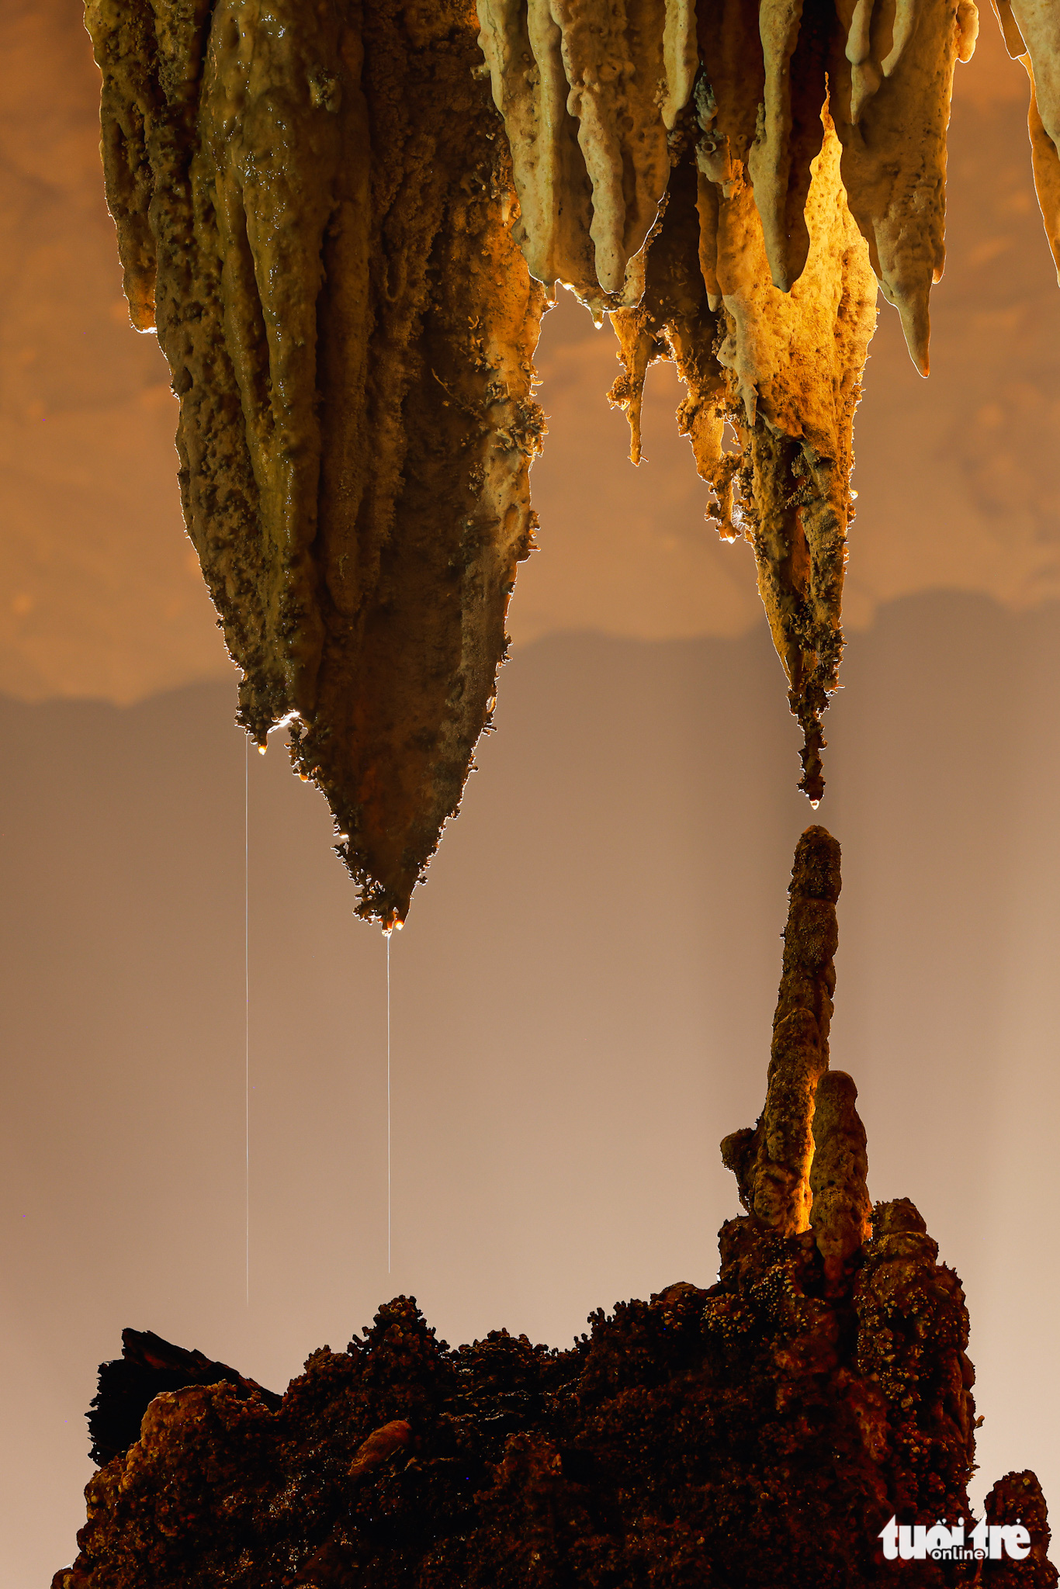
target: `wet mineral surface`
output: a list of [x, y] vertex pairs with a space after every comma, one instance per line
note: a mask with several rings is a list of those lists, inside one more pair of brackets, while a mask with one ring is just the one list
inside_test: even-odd
[[[292, 0], [89, 0], [85, 14], [100, 71], [103, 164], [133, 325], [158, 334], [181, 406], [177, 443], [185, 520], [241, 680], [239, 722], [262, 748], [275, 727], [289, 727], [295, 769], [328, 797], [338, 850], [360, 890], [359, 914], [390, 927], [403, 921], [447, 820], [456, 814], [479, 736], [491, 726], [516, 570], [534, 548], [528, 473], [545, 434], [533, 365], [541, 316], [560, 282], [616, 330], [623, 370], [610, 395], [628, 413], [635, 461], [646, 368], [672, 359], [686, 388], [677, 426], [690, 440], [722, 538], [750, 540], [762, 599], [803, 737], [801, 789], [817, 804], [824, 793], [822, 714], [838, 685], [855, 411], [880, 291], [899, 310], [912, 358], [927, 374], [930, 291], [944, 269], [946, 138], [955, 63], [971, 59], [979, 26], [974, 0], [893, 5], [665, 0], [618, 7], [592, 0], [467, 5], [467, 0], [326, 0], [310, 9]], [[1048, 235], [1056, 245], [1059, 180], [1056, 24], [1045, 4], [1001, 3], [1006, 42], [1030, 71], [1033, 166]]]

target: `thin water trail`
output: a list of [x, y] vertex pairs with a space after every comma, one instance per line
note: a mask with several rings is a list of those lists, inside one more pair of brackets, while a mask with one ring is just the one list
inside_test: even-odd
[[386, 1070], [387, 1092], [387, 1242], [388, 1276], [391, 1272], [392, 1240], [392, 1157], [391, 1110], [391, 964], [390, 960], [392, 931], [388, 930], [386, 934], [386, 979], [387, 1001], [387, 1057]]
[[245, 841], [244, 866], [244, 973], [245, 1019], [244, 1044], [245, 1116], [245, 1272], [246, 1304], [249, 1309], [250, 1287], [250, 989], [249, 964], [249, 735], [245, 735], [244, 837]]

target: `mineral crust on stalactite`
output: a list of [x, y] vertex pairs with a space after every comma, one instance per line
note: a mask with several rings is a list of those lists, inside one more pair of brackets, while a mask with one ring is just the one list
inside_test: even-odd
[[261, 745], [275, 724], [290, 723], [295, 766], [324, 789], [336, 818], [340, 851], [362, 890], [361, 913], [389, 924], [402, 918], [445, 820], [456, 810], [475, 743], [490, 717], [515, 567], [532, 546], [527, 474], [543, 429], [531, 364], [544, 297], [514, 244], [510, 160], [481, 76], [473, 15], [456, 0], [313, 5], [252, 0], [89, 0], [87, 18], [101, 72], [104, 163], [134, 324], [157, 329], [180, 401], [178, 448], [185, 515], [233, 656], [243, 670], [239, 719]]
[[[685, 148], [676, 154], [666, 206], [649, 245], [642, 302], [612, 315], [624, 371], [609, 395], [630, 417], [633, 461], [639, 461], [640, 408], [647, 369], [658, 358], [672, 358], [688, 390], [677, 423], [690, 440], [699, 472], [711, 487], [721, 534], [728, 540], [744, 533], [754, 549], [761, 597], [789, 684], [789, 702], [804, 734], [802, 787], [813, 801], [823, 796], [821, 716], [837, 684], [842, 645], [840, 607], [851, 505], [852, 430], [867, 350], [876, 322], [876, 290], [867, 248], [849, 213], [839, 173], [840, 145], [829, 120], [814, 161], [804, 209], [810, 243], [801, 275], [789, 292], [771, 282], [763, 228], [752, 190], [723, 148], [728, 122], [705, 89], [700, 98], [700, 137], [689, 131]], [[737, 440], [735, 450], [725, 449], [726, 423]]]
[[[723, 536], [752, 542], [763, 601], [804, 738], [802, 787], [814, 802], [824, 793], [821, 716], [838, 681], [854, 411], [875, 316], [875, 281], [900, 313], [912, 358], [927, 373], [929, 294], [944, 265], [945, 141], [954, 64], [971, 56], [979, 20], [973, 0], [759, 0], [478, 0], [477, 16], [460, 0], [328, 0], [319, 7], [255, 0], [89, 0], [87, 15], [103, 77], [103, 146], [133, 322], [157, 329], [182, 406], [178, 439], [185, 514], [233, 656], [243, 670], [240, 719], [258, 741], [286, 722], [298, 771], [320, 783], [335, 813], [340, 852], [361, 888], [361, 915], [400, 922], [446, 820], [456, 810], [478, 736], [489, 723], [516, 565], [532, 547], [527, 471], [542, 438], [531, 361], [546, 295], [560, 280], [616, 327], [624, 372], [610, 394], [630, 415], [635, 461], [644, 373], [656, 358], [673, 358], [688, 390], [677, 419], [692, 443]], [[1060, 35], [1052, 0], [995, 0], [1009, 46], [1031, 72], [1033, 165], [1048, 232], [1060, 262]]]
[[1030, 80], [1029, 127], [1035, 184], [1049, 242], [1060, 278], [1060, 13], [1050, 0], [992, 0], [1010, 54], [1022, 62]]
[[691, 95], [698, 64], [693, 0], [645, 0], [633, 4], [588, 0], [479, 0], [480, 41], [490, 73], [494, 99], [503, 117], [513, 158], [513, 177], [522, 212], [517, 231], [533, 276], [550, 285], [558, 279], [572, 286], [596, 312], [639, 300], [643, 285], [643, 261], [637, 258], [655, 218], [669, 179], [668, 135]]
[[[955, 60], [971, 56], [978, 20], [972, 0], [935, 0], [886, 8], [867, 0], [809, 5], [763, 0], [757, 11], [738, 0], [701, 0], [695, 14], [699, 78], [690, 108], [692, 73], [672, 70], [663, 37], [689, 38], [687, 15], [663, 4], [639, 10], [635, 52], [626, 11], [584, 0], [577, 8], [479, 0], [483, 47], [513, 154], [514, 179], [524, 208], [519, 234], [531, 271], [548, 285], [561, 278], [594, 309], [612, 312], [625, 373], [610, 394], [630, 414], [633, 460], [639, 461], [639, 407], [646, 367], [658, 357], [672, 357], [689, 391], [678, 420], [691, 439], [700, 473], [712, 485], [722, 536], [744, 533], [754, 546], [761, 594], [804, 737], [802, 788], [815, 803], [823, 794], [821, 715], [837, 685], [842, 642], [840, 608], [851, 498], [852, 422], [875, 315], [876, 281], [899, 310], [912, 358], [927, 373], [928, 297], [943, 267], [945, 136]], [[630, 214], [592, 174], [603, 168], [638, 196], [630, 241], [644, 232], [647, 193], [663, 206], [642, 256], [630, 258], [617, 218]], [[580, 41], [588, 28], [596, 47], [607, 43], [614, 82], [591, 52], [568, 45], [567, 31]], [[601, 102], [627, 108], [625, 142], [597, 114]], [[688, 168], [695, 139], [697, 227], [690, 226]], [[670, 178], [661, 175], [657, 156], [668, 135]], [[722, 447], [726, 420], [735, 434], [735, 451]], [[742, 497], [734, 520], [733, 481]], [[655, 115], [645, 110], [653, 83]]]
[[[54, 1589], [523, 1589], [528, 1584], [657, 1589], [884, 1589], [899, 1573], [918, 1589], [958, 1584], [1055, 1589], [1045, 1502], [1033, 1473], [1008, 1473], [987, 1495], [986, 1516], [993, 1525], [1025, 1528], [1031, 1544], [1026, 1559], [888, 1561], [878, 1535], [894, 1517], [903, 1525], [974, 1524], [966, 1488], [973, 1470], [975, 1418], [964, 1291], [908, 1199], [869, 1205], [866, 1145], [851, 1077], [828, 1069], [840, 848], [823, 828], [810, 828], [796, 851], [765, 1107], [757, 1127], [726, 1138], [722, 1150], [748, 1212], [722, 1226], [718, 1280], [708, 1288], [681, 1282], [650, 1298], [595, 1313], [572, 1349], [558, 1352], [499, 1331], [453, 1351], [435, 1337], [410, 1297], [394, 1298], [345, 1352], [315, 1351], [281, 1401], [217, 1364], [219, 1384], [202, 1384], [205, 1359], [129, 1331], [124, 1360], [103, 1366], [92, 1428], [130, 1432], [87, 1487], [88, 1515], [74, 1566], [55, 1575]], [[143, 1376], [143, 1342], [165, 1367], [191, 1360], [188, 1387], [167, 1390]]]

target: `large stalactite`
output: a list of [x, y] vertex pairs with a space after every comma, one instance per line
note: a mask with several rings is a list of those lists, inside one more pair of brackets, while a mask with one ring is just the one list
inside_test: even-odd
[[362, 891], [361, 912], [388, 925], [401, 918], [445, 820], [457, 807], [475, 743], [489, 719], [515, 566], [532, 546], [527, 469], [540, 444], [542, 417], [531, 395], [533, 351], [545, 298], [514, 244], [510, 160], [481, 78], [474, 26], [459, 3], [327, 5], [92, 0], [87, 15], [103, 77], [103, 154], [134, 324], [156, 328], [180, 399], [179, 449], [184, 512], [232, 653], [242, 669], [240, 720], [261, 746], [273, 725], [290, 724], [296, 768], [322, 786], [336, 818], [339, 848]]
[[[927, 372], [929, 294], [944, 265], [945, 140], [954, 63], [971, 55], [979, 18], [970, 0], [660, 0], [481, 0], [477, 16], [458, 0], [329, 0], [311, 7], [297, 0], [90, 0], [87, 16], [103, 78], [104, 163], [134, 324], [157, 329], [182, 404], [178, 440], [185, 514], [233, 656], [242, 670], [240, 721], [262, 746], [271, 727], [289, 725], [296, 769], [319, 783], [334, 810], [339, 849], [361, 889], [361, 915], [400, 923], [447, 818], [456, 811], [478, 737], [490, 720], [516, 566], [533, 546], [527, 472], [543, 436], [531, 365], [540, 317], [558, 281], [615, 324], [623, 370], [611, 397], [628, 411], [638, 458], [640, 396], [649, 363], [673, 358], [688, 391], [679, 413], [723, 536], [746, 535], [754, 548], [761, 594], [804, 738], [802, 787], [814, 802], [823, 794], [821, 717], [838, 679], [853, 417], [875, 316], [875, 281], [900, 313], [913, 360]], [[1054, 9], [1043, 0], [999, 0], [1007, 42], [1031, 72], [1033, 166], [1051, 241], [1060, 248], [1060, 51]]]

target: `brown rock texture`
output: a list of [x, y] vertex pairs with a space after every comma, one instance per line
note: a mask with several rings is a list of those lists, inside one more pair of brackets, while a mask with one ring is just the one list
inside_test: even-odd
[[446, 818], [456, 811], [474, 745], [489, 718], [515, 566], [532, 545], [527, 473], [542, 430], [530, 363], [544, 297], [515, 248], [509, 158], [481, 77], [473, 19], [459, 3], [343, 5], [129, 4], [92, 0], [86, 15], [103, 78], [103, 156], [134, 325], [157, 329], [181, 404], [178, 437], [184, 512], [233, 656], [243, 669], [240, 720], [260, 745], [275, 724], [290, 723], [296, 768], [321, 784], [336, 817], [339, 850], [362, 890], [361, 912], [388, 925], [401, 920]]
[[[477, 20], [460, 0], [328, 0], [327, 4], [89, 0], [86, 14], [101, 72], [104, 164], [134, 325], [157, 330], [181, 404], [178, 445], [185, 516], [242, 679], [240, 720], [261, 745], [274, 726], [289, 724], [296, 768], [324, 789], [336, 818], [339, 850], [361, 889], [360, 914], [397, 925], [459, 799], [477, 739], [490, 718], [516, 564], [532, 549], [527, 473], [543, 432], [530, 365], [546, 290], [566, 281], [599, 317], [613, 315], [626, 371], [612, 395], [630, 414], [636, 459], [644, 372], [655, 357], [673, 358], [689, 391], [678, 420], [714, 493], [723, 536], [745, 533], [756, 551], [758, 584], [804, 737], [802, 788], [816, 804], [823, 792], [821, 716], [838, 682], [853, 416], [874, 319], [875, 280], [900, 312], [912, 358], [927, 373], [928, 296], [944, 265], [945, 139], [955, 61], [971, 56], [979, 23], [972, 0], [877, 6], [764, 0], [756, 14], [739, 0], [650, 0], [617, 7], [594, 0], [481, 0]], [[1002, 20], [1032, 75], [1032, 144], [1046, 223], [1055, 233], [1055, 25], [1047, 6], [1022, 0]]]
[[186, 1351], [152, 1333], [125, 1329], [122, 1335], [123, 1350], [121, 1358], [100, 1366], [99, 1389], [87, 1416], [92, 1443], [90, 1457], [103, 1467], [137, 1440], [144, 1410], [156, 1396], [193, 1385], [229, 1384], [239, 1396], [260, 1398], [273, 1410], [279, 1405], [280, 1398], [227, 1365], [208, 1358], [198, 1350]]
[[[549, 284], [559, 276], [599, 314], [606, 308], [615, 320], [625, 372], [611, 397], [630, 414], [633, 461], [640, 459], [640, 405], [646, 368], [658, 357], [673, 359], [689, 393], [677, 416], [711, 488], [723, 537], [745, 534], [755, 550], [759, 589], [804, 737], [802, 788], [815, 804], [824, 795], [821, 716], [838, 684], [842, 639], [840, 609], [851, 501], [852, 423], [875, 316], [876, 281], [900, 312], [911, 356], [927, 374], [928, 296], [944, 265], [945, 143], [955, 62], [972, 54], [979, 21], [972, 0], [934, 0], [920, 7], [835, 4], [702, 0], [694, 14], [700, 77], [687, 70], [690, 19], [678, 5], [620, 9], [624, 32], [605, 3], [543, 7], [481, 2], [482, 37], [497, 104], [505, 119], [523, 215], [519, 236], [531, 270]], [[632, 252], [647, 229], [651, 195], [665, 207], [647, 238], [647, 261]], [[667, 144], [672, 174], [666, 183], [660, 156]], [[727, 422], [736, 440], [730, 451], [722, 443]], [[733, 479], [742, 498], [734, 518]]]
[[[91, 1480], [78, 1560], [53, 1580], [53, 1589], [239, 1585], [345, 1589], [349, 1586], [700, 1585], [847, 1589], [889, 1583], [902, 1564], [883, 1561], [877, 1535], [893, 1515], [910, 1524], [972, 1518], [965, 1489], [972, 1470], [974, 1412], [963, 1292], [910, 1202], [903, 1200], [875, 1208], [873, 1230], [841, 1288], [832, 1291], [813, 1233], [777, 1238], [745, 1215], [722, 1228], [719, 1281], [707, 1290], [686, 1283], [592, 1316], [589, 1333], [563, 1353], [497, 1332], [454, 1352], [436, 1339], [410, 1298], [395, 1298], [346, 1352], [315, 1351], [277, 1409], [225, 1382], [162, 1393], [145, 1409], [141, 1437]], [[1014, 1561], [904, 1564], [907, 1582], [1055, 1586], [1044, 1503], [1033, 1474], [1012, 1474], [993, 1488], [985, 1510], [991, 1522], [1023, 1522], [1032, 1535], [1032, 1556]]]
[[[894, 1517], [904, 1526], [973, 1523], [966, 1489], [974, 1467], [975, 1418], [964, 1291], [908, 1199], [868, 1206], [865, 1143], [850, 1077], [826, 1069], [839, 852], [830, 834], [810, 828], [797, 851], [775, 1032], [794, 1022], [813, 1043], [775, 1042], [763, 1120], [722, 1148], [753, 1211], [722, 1226], [718, 1281], [708, 1288], [685, 1283], [591, 1316], [589, 1333], [561, 1352], [500, 1332], [452, 1351], [427, 1325], [411, 1297], [394, 1298], [345, 1352], [315, 1351], [281, 1400], [194, 1353], [187, 1387], [162, 1391], [141, 1373], [143, 1355], [177, 1366], [183, 1354], [154, 1337], [129, 1335], [124, 1362], [103, 1366], [94, 1427], [127, 1428], [130, 1440], [90, 1481], [78, 1560], [53, 1578], [53, 1589], [222, 1589], [384, 1589], [515, 1589], [530, 1584], [626, 1589], [647, 1585], [727, 1589], [857, 1589], [902, 1583], [1055, 1587], [1044, 1499], [1033, 1473], [1009, 1473], [989, 1492], [987, 1521], [1026, 1527], [1031, 1546], [1025, 1559], [887, 1561], [878, 1535]], [[138, 1397], [142, 1425], [129, 1430]]]

